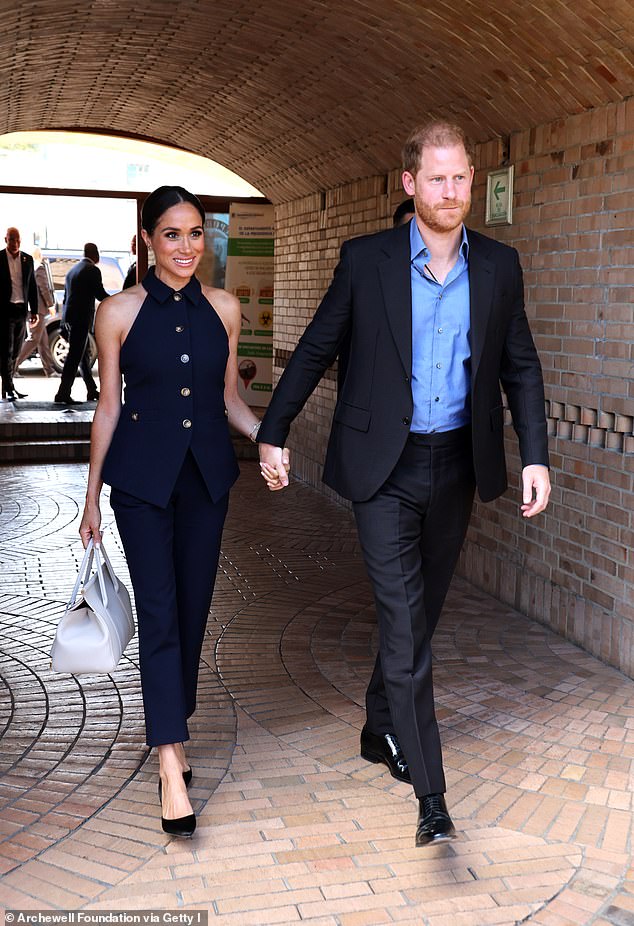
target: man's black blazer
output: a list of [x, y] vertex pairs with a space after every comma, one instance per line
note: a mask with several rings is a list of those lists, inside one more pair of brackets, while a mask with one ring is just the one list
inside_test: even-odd
[[[37, 287], [35, 279], [33, 258], [20, 250], [20, 262], [22, 273], [23, 302], [30, 307], [31, 315], [37, 315], [38, 307]], [[0, 251], [0, 306], [3, 310], [7, 308], [11, 300], [12, 288], [7, 252], [6, 248]]]
[[95, 308], [95, 300], [101, 301], [109, 296], [104, 287], [101, 272], [94, 262], [85, 257], [66, 273], [64, 303], [62, 315], [64, 323], [92, 325]]
[[[388, 478], [402, 452], [409, 433], [413, 410], [412, 388], [412, 327], [409, 224], [397, 228], [345, 242], [329, 289], [298, 344], [274, 392], [257, 440], [283, 447], [292, 422], [326, 370], [334, 362], [341, 342], [349, 336], [349, 356], [334, 415], [323, 476], [325, 483], [353, 502], [369, 499]], [[468, 229], [471, 330], [471, 404], [474, 465], [478, 492], [484, 502], [499, 496], [508, 487], [503, 442], [503, 409], [500, 382], [505, 391], [518, 437], [522, 464], [548, 464], [547, 434], [542, 373], [524, 309], [523, 278], [516, 250]]]

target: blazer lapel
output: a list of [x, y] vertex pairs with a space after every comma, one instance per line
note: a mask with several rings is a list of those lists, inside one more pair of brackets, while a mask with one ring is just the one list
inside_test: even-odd
[[386, 258], [378, 263], [378, 268], [384, 302], [390, 327], [406, 374], [411, 375], [412, 367], [412, 325], [409, 224], [395, 229], [388, 243], [384, 247]]
[[471, 326], [471, 376], [474, 380], [483, 351], [488, 321], [491, 313], [495, 276], [495, 264], [486, 256], [487, 250], [482, 238], [468, 229], [469, 253], [470, 322]]

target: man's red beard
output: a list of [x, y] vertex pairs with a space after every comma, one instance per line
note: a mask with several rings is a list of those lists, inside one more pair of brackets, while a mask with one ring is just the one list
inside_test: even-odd
[[457, 200], [445, 202], [442, 206], [438, 205], [430, 206], [415, 196], [416, 213], [424, 224], [433, 231], [442, 232], [452, 231], [460, 226], [469, 213], [471, 202], [470, 198], [465, 201]]

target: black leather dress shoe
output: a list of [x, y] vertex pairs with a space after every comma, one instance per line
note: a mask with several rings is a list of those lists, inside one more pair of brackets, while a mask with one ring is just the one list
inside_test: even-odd
[[361, 732], [361, 756], [368, 761], [375, 763], [385, 763], [393, 777], [403, 782], [411, 784], [411, 779], [408, 766], [397, 739], [395, 735], [389, 733], [380, 735], [371, 733], [364, 726]]
[[54, 403], [57, 404], [71, 405], [80, 404], [77, 400], [73, 399], [69, 394], [68, 396], [57, 393], [54, 399]]
[[419, 799], [419, 814], [416, 835], [416, 847], [421, 847], [442, 842], [456, 838], [455, 828], [447, 809], [444, 794], [432, 794]]
[[96, 392], [90, 393], [87, 397], [87, 401], [98, 401], [100, 395], [99, 391], [94, 391]]
[[[196, 827], [196, 818], [194, 813], [182, 817], [171, 819], [167, 819], [161, 816], [161, 823], [163, 831], [168, 835], [186, 838], [191, 837], [195, 831]], [[162, 782], [159, 778], [158, 789], [159, 800], [162, 804]], [[187, 773], [183, 772], [183, 779]]]

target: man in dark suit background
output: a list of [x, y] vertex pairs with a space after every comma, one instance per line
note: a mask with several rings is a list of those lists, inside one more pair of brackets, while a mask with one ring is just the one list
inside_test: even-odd
[[36, 324], [38, 319], [38, 306], [37, 289], [34, 274], [34, 265], [32, 257], [20, 250], [20, 234], [17, 228], [9, 226], [5, 238], [6, 248], [0, 251], [0, 372], [2, 383], [2, 398], [12, 401], [25, 396], [16, 391], [13, 382], [13, 371], [25, 339], [27, 318], [27, 308], [30, 308], [30, 324]]
[[99, 394], [96, 384], [92, 376], [88, 349], [88, 337], [93, 327], [95, 308], [95, 302], [107, 298], [108, 294], [104, 288], [101, 273], [97, 265], [100, 258], [98, 247], [93, 243], [86, 243], [84, 247], [84, 258], [68, 271], [65, 281], [65, 291], [62, 321], [68, 332], [69, 350], [64, 365], [59, 389], [54, 399], [55, 403], [69, 405], [78, 404], [71, 396], [71, 390], [78, 368], [86, 385], [88, 401], [98, 400]]
[[446, 789], [433, 696], [431, 641], [468, 526], [475, 487], [483, 501], [491, 501], [507, 489], [503, 439], [504, 415], [500, 382], [507, 396], [523, 462], [521, 515], [530, 519], [546, 507], [550, 491], [544, 396], [541, 369], [525, 314], [522, 273], [516, 250], [466, 228], [474, 169], [470, 146], [460, 126], [436, 121], [414, 130], [403, 150], [403, 184], [417, 211], [411, 222], [388, 231], [345, 242], [330, 288], [297, 346], [276, 389], [258, 434], [262, 472], [271, 490], [289, 484], [282, 451], [291, 424], [346, 339], [350, 345], [347, 366], [336, 405], [324, 471], [324, 481], [352, 503], [362, 549], [374, 591], [379, 629], [379, 653], [366, 696], [367, 720], [361, 735], [361, 755], [370, 761], [385, 763], [394, 777], [412, 783], [420, 802], [415, 845], [435, 844], [456, 835], [443, 795]]

